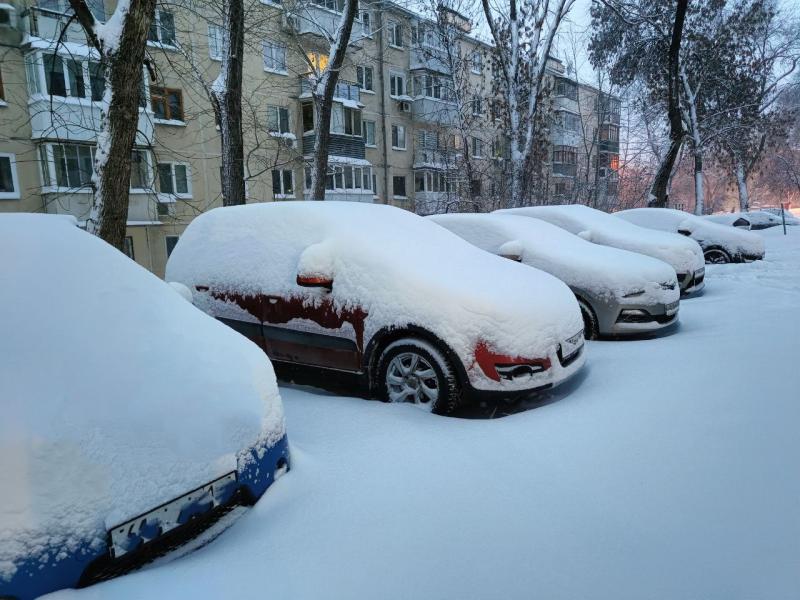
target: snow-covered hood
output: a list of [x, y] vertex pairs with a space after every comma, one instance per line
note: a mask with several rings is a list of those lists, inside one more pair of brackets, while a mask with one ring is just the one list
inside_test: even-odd
[[704, 257], [701, 247], [694, 241], [677, 234], [646, 229], [632, 224], [607, 213], [581, 205], [563, 205], [559, 206], [543, 206], [509, 209], [497, 212], [522, 215], [541, 219], [579, 236], [589, 242], [639, 253], [661, 260], [669, 264], [678, 274], [694, 272], [704, 267]]
[[436, 215], [429, 218], [480, 248], [494, 254], [503, 255], [514, 254], [520, 257], [522, 263], [550, 273], [574, 289], [586, 292], [595, 297], [619, 301], [628, 295], [644, 291], [646, 295], [637, 296], [637, 302], [650, 303], [669, 303], [678, 300], [680, 293], [674, 269], [664, 262], [643, 255], [614, 248], [592, 244], [545, 221], [515, 215], [495, 214], [454, 214]]
[[0, 421], [0, 541], [0, 580], [10, 577], [16, 569], [15, 560], [41, 552], [46, 542], [56, 545], [88, 539], [103, 540], [107, 528], [237, 468], [237, 453], [256, 444], [274, 445], [284, 434], [283, 411], [271, 365], [255, 345], [197, 310], [168, 285], [96, 237], [79, 230], [73, 217], [16, 214], [0, 216], [0, 251], [6, 259], [0, 265], [0, 280], [3, 333], [0, 337], [0, 380], [3, 392], [3, 415]]
[[414, 325], [431, 330], [467, 361], [481, 341], [496, 350], [525, 357], [544, 355], [583, 327], [579, 309], [571, 291], [554, 277], [484, 252], [424, 218], [391, 206], [341, 202], [280, 202], [214, 209], [194, 220], [183, 235], [167, 264], [167, 279], [181, 282], [193, 289], [198, 285], [246, 295], [269, 294], [296, 296], [304, 293], [295, 282], [300, 271], [333, 279], [333, 287], [329, 296], [340, 309], [357, 306], [366, 312], [365, 337], [384, 327]]
[[705, 249], [714, 246], [721, 247], [732, 255], [760, 256], [764, 254], [764, 241], [757, 235], [744, 230], [719, 224], [679, 210], [663, 208], [638, 208], [613, 213], [618, 217], [636, 225], [646, 228], [677, 233], [685, 231]]

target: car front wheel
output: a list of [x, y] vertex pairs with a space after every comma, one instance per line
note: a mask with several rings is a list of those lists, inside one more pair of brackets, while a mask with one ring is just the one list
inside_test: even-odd
[[712, 248], [704, 251], [705, 262], [709, 264], [721, 264], [730, 263], [731, 259], [727, 252], [721, 249], [717, 248]]
[[426, 411], [441, 414], [450, 414], [460, 404], [461, 390], [455, 373], [450, 363], [440, 351], [425, 341], [412, 338], [405, 338], [391, 343], [384, 349], [378, 362], [379, 390], [384, 400], [391, 402], [409, 402]]

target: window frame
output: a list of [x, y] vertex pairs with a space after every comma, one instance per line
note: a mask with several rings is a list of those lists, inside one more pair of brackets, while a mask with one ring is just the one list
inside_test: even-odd
[[[181, 89], [177, 88], [170, 88], [162, 86], [154, 86], [149, 86], [150, 102], [150, 109], [153, 113], [155, 122], [159, 123], [176, 124], [185, 124], [185, 108]], [[168, 100], [171, 94], [176, 94], [179, 100], [180, 112], [180, 118], [174, 118], [172, 114], [172, 108]], [[154, 98], [159, 98], [164, 104], [164, 109], [165, 117], [157, 116], [154, 106]], [[163, 93], [158, 93], [158, 91], [163, 91]]]
[[[91, 187], [91, 176], [93, 175], [96, 146], [92, 145], [70, 142], [45, 142], [39, 146], [40, 174], [42, 178], [42, 188], [44, 193], [70, 193], [79, 192]], [[56, 164], [55, 147], [64, 147], [89, 148], [89, 156], [92, 166], [91, 172], [88, 180], [76, 186], [69, 185], [69, 173], [67, 161], [66, 150], [62, 151], [63, 161], [63, 173], [67, 178], [66, 185], [60, 185], [58, 179], [59, 171]], [[81, 159], [76, 149], [76, 157], [78, 161], [78, 174], [81, 170], [80, 165]]]
[[[150, 157], [150, 153], [147, 149], [133, 147], [132, 153], [138, 153], [142, 155], [144, 159], [143, 161], [145, 173], [144, 172], [146, 186], [136, 188], [129, 184], [129, 189], [130, 193], [147, 193], [153, 191], [153, 184], [154, 182]], [[131, 173], [133, 173], [133, 160], [131, 160]]]
[[[398, 98], [402, 96], [407, 96], [408, 88], [408, 79], [406, 74], [396, 71], [390, 71], [389, 75], [390, 91], [390, 98]], [[398, 79], [401, 83], [400, 87], [402, 93], [394, 93], [395, 83]]]
[[[392, 197], [396, 199], [408, 199], [407, 179], [406, 175], [393, 175], [392, 180]], [[402, 179], [403, 183], [403, 194], [397, 194], [397, 181]]]
[[478, 75], [482, 74], [483, 65], [483, 61], [482, 54], [479, 50], [474, 50], [470, 58], [470, 73]]
[[[170, 234], [164, 236], [165, 244], [165, 251], [168, 259], [175, 247], [179, 241], [181, 235], [174, 234]], [[173, 240], [174, 238], [174, 242], [171, 249], [170, 248], [169, 240]]]
[[[276, 199], [292, 199], [296, 198], [296, 187], [293, 169], [271, 169], [271, 179], [273, 198]], [[285, 184], [286, 173], [288, 173], [291, 181], [291, 191], [287, 192]], [[278, 186], [280, 191], [275, 193], [276, 173], [278, 174]]]
[[[365, 145], [367, 147], [373, 148], [377, 147], [376, 142], [376, 121], [362, 119], [362, 131], [364, 139]], [[371, 128], [372, 134], [372, 142], [369, 141], [369, 137], [367, 134]]]
[[[375, 93], [374, 84], [375, 80], [374, 73], [374, 67], [367, 65], [358, 65], [356, 68], [356, 75], [357, 83], [362, 93]], [[369, 88], [366, 84], [369, 79]], [[367, 73], [370, 76], [367, 78]]]
[[0, 152], [0, 159], [8, 159], [13, 191], [7, 192], [0, 191], [0, 200], [17, 200], [21, 199], [21, 193], [16, 165], [16, 153]]
[[[166, 203], [175, 202], [176, 199], [192, 199], [193, 197], [191, 165], [187, 162], [163, 160], [164, 161], [157, 161], [155, 169], [156, 177], [158, 181], [158, 188], [157, 195], [159, 202]], [[161, 172], [160, 167], [163, 165], [170, 165], [170, 175], [172, 188], [172, 192], [166, 192], [161, 189]], [[177, 192], [177, 187], [176, 166], [181, 166], [185, 168], [186, 188], [187, 192]]]
[[[403, 42], [403, 26], [399, 21], [393, 20], [389, 20], [387, 24], [387, 28], [390, 34], [388, 46], [397, 49], [404, 49]], [[396, 42], [399, 35], [399, 43]]]
[[[160, 8], [156, 8], [154, 17], [151, 28], [148, 32], [147, 45], [164, 49], [178, 49], [177, 30], [175, 26], [175, 13], [171, 11]], [[162, 26], [162, 12], [171, 15], [172, 21], [172, 43], [163, 42]], [[157, 40], [150, 39], [150, 32], [153, 26], [155, 27]]]
[[[223, 41], [224, 35], [222, 27], [223, 26], [212, 23], [208, 23], [208, 47], [210, 60], [218, 62], [222, 62], [222, 51], [224, 40]], [[216, 54], [212, 52], [213, 47], [217, 47]], [[212, 38], [216, 38], [217, 35], [219, 36], [212, 44]], [[219, 33], [212, 35], [213, 30]]]
[[5, 90], [3, 82], [2, 69], [2, 65], [0, 65], [0, 107], [7, 106], [7, 103], [5, 94]]
[[[407, 133], [406, 126], [402, 124], [394, 123], [391, 126], [391, 144], [392, 150], [403, 151], [407, 151]], [[402, 133], [402, 146], [399, 144]], [[394, 144], [397, 139], [398, 145]]]
[[[291, 115], [290, 108], [286, 106], [274, 105], [269, 104], [266, 108], [267, 112], [267, 130], [273, 137], [279, 137], [285, 134], [291, 134]], [[270, 124], [272, 121], [272, 115], [269, 114], [273, 109], [275, 112], [275, 117], [278, 125], [277, 129], [272, 128]], [[281, 111], [285, 111], [286, 117], [286, 131], [283, 131], [281, 115]]]
[[[280, 42], [276, 42], [266, 39], [262, 41], [262, 58], [263, 68], [265, 72], [282, 75], [288, 75], [287, 52], [287, 48], [286, 44]], [[267, 64], [267, 48], [270, 48], [270, 56], [274, 64], [275, 62], [275, 51], [280, 49], [282, 56], [282, 68], [269, 66]]]

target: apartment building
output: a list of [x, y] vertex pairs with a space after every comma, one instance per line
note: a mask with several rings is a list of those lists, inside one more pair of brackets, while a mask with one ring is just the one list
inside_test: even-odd
[[[362, 3], [334, 99], [326, 199], [389, 203], [424, 214], [448, 210], [485, 208], [502, 196], [507, 178], [507, 150], [492, 100], [490, 47], [471, 36], [468, 21], [452, 10], [436, 23], [394, 3]], [[102, 68], [79, 27], [69, 19], [68, 0], [12, 0], [0, 6], [0, 210], [72, 214], [85, 223], [92, 198], [91, 173], [100, 115], [98, 103], [104, 83]], [[218, 8], [210, 2], [199, 15], [196, 3], [189, 9], [179, 2], [160, 4], [147, 42], [150, 67], [145, 73], [136, 145], [133, 151], [126, 253], [161, 277], [169, 254], [192, 217], [221, 204], [219, 135], [207, 91], [219, 71], [222, 37]], [[335, 31], [342, 0], [309, 0], [290, 6], [268, 0], [255, 0], [248, 6], [243, 107], [244, 112], [246, 193], [248, 202], [307, 198], [311, 175], [308, 167], [317, 133], [308, 77], [313, 67], [328, 61], [326, 37]], [[578, 177], [577, 158], [563, 148], [579, 146], [563, 136], [553, 139], [552, 190], [557, 194]], [[591, 114], [565, 91], [553, 101], [558, 114]], [[115, 2], [93, 1], [91, 7], [100, 20], [113, 12]], [[559, 91], [558, 62], [552, 70]], [[597, 166], [606, 160], [595, 150]]]

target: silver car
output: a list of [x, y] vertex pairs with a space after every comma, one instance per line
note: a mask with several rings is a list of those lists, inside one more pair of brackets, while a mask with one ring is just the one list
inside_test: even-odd
[[635, 253], [593, 244], [541, 220], [496, 213], [492, 214], [451, 214], [435, 215], [428, 218], [482, 249], [547, 272], [565, 282], [577, 297], [584, 320], [586, 337], [618, 336], [655, 331], [678, 321], [680, 291], [674, 269], [662, 261]]

